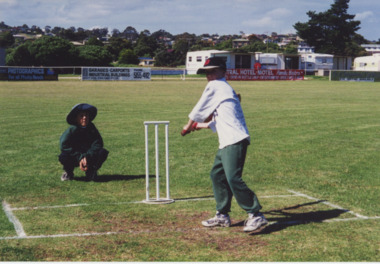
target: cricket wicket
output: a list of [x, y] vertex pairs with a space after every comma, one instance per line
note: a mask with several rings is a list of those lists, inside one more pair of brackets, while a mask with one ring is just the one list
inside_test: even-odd
[[[170, 198], [169, 177], [169, 148], [168, 135], [169, 121], [144, 121], [145, 131], [145, 154], [146, 186], [146, 199], [142, 202], [152, 204], [165, 204], [174, 202], [174, 200]], [[148, 144], [149, 139], [148, 135], [149, 125], [154, 125], [155, 129], [155, 150], [156, 184], [156, 198], [151, 200], [149, 193], [149, 142]], [[166, 198], [160, 198], [160, 194], [159, 167], [159, 144], [158, 129], [160, 124], [165, 125], [165, 157], [166, 163], [165, 161], [166, 169]]]

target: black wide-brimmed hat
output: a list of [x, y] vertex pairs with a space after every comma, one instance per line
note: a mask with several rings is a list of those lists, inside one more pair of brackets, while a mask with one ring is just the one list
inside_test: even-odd
[[84, 111], [89, 113], [89, 117], [90, 121], [93, 121], [95, 118], [97, 114], [97, 108], [91, 105], [84, 103], [80, 103], [82, 104], [77, 104], [75, 105], [67, 116], [66, 120], [68, 124], [73, 125], [77, 125], [77, 121], [76, 120], [78, 113], [82, 112]]
[[226, 71], [226, 63], [224, 59], [220, 57], [212, 57], [208, 59], [207, 59], [203, 67], [202, 67], [197, 70], [197, 74], [202, 74], [206, 72], [206, 70], [218, 68], [220, 68], [225, 71]]

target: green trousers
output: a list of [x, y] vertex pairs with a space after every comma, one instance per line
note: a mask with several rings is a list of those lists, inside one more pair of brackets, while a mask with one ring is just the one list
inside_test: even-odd
[[224, 214], [230, 213], [232, 197], [234, 196], [240, 207], [248, 213], [253, 213], [257, 212], [262, 208], [255, 193], [250, 189], [248, 187], [242, 178], [242, 174], [246, 156], [247, 148], [249, 144], [249, 140], [245, 140], [218, 150], [210, 175], [212, 182], [214, 195], [216, 202], [216, 210]]

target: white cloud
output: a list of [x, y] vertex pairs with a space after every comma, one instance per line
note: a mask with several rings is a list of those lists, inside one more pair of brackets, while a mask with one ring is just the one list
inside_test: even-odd
[[0, 5], [4, 6], [6, 5], [10, 6], [14, 6], [17, 5], [17, 0], [0, 0]]
[[[208, 0], [143, 0], [58, 0], [0, 0], [0, 21], [4, 21], [7, 25], [14, 26], [25, 24], [43, 27], [47, 25], [67, 28], [71, 26], [89, 29], [95, 26], [102, 27], [116, 28], [122, 31], [128, 26], [135, 27], [137, 31], [148, 30], [152, 32], [163, 29], [173, 34], [179, 34], [185, 32], [200, 34], [205, 33], [236, 34], [242, 31], [249, 33], [261, 33], [268, 32], [289, 33], [289, 30], [293, 31], [292, 26], [299, 21], [304, 22], [308, 20], [306, 13], [312, 10], [318, 12], [327, 11], [334, 0]], [[361, 30], [366, 38], [376, 39], [380, 37], [380, 29], [377, 21], [379, 16], [380, 0], [350, 0], [349, 14], [357, 14], [355, 19], [361, 21]]]
[[293, 13], [288, 9], [286, 8], [277, 8], [273, 10], [268, 11], [266, 15], [271, 17], [274, 18], [280, 19], [281, 18], [287, 17]]
[[374, 13], [371, 11], [367, 11], [360, 13], [356, 14], [355, 19], [356, 20], [364, 20], [369, 18], [374, 17]]
[[[250, 19], [242, 22], [242, 25], [246, 26], [251, 28], [253, 32], [257, 33], [272, 32], [272, 31], [276, 32], [280, 32], [288, 29], [284, 29], [284, 20], [288, 20], [293, 15], [292, 11], [286, 8], [277, 8], [266, 12], [261, 15], [257, 15], [254, 19]], [[284, 33], [290, 33], [288, 32], [281, 32]]]

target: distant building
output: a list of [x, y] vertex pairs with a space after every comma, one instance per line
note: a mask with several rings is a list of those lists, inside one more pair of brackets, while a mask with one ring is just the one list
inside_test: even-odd
[[75, 46], [84, 46], [85, 45], [83, 41], [82, 42], [78, 41], [71, 41], [71, 43]]
[[233, 41], [232, 39], [232, 44], [233, 48], [240, 48], [244, 46], [247, 46], [249, 44], [249, 40], [247, 39], [234, 39]]
[[211, 57], [222, 57], [226, 62], [227, 69], [254, 69], [255, 64], [259, 63], [261, 69], [300, 69], [300, 55], [289, 55], [269, 53], [243, 53], [226, 51], [212, 50], [204, 50], [202, 51], [193, 51], [187, 53], [186, 62], [186, 66], [187, 74], [196, 74], [197, 70], [202, 67], [207, 59]]
[[361, 47], [363, 47], [370, 55], [378, 53], [380, 53], [380, 44], [362, 44]]
[[305, 73], [310, 74], [314, 74], [320, 70], [326, 70], [324, 71], [332, 70], [333, 68], [334, 63], [333, 58], [334, 56], [329, 54], [309, 53], [307, 54], [301, 54], [301, 69], [305, 70]]
[[140, 62], [139, 65], [140, 66], [148, 66], [152, 67], [154, 66], [154, 62], [155, 62], [154, 58], [144, 57], [139, 57]]
[[201, 51], [197, 51], [187, 52], [186, 59], [186, 66], [187, 74], [196, 74], [197, 70], [204, 65], [205, 61], [209, 58], [216, 54], [224, 54], [228, 51], [210, 50], [203, 50]]
[[357, 71], [380, 71], [380, 54], [378, 53], [379, 54], [374, 54], [371, 56], [367, 56], [359, 57], [355, 58], [354, 63], [354, 70]]
[[263, 69], [285, 69], [285, 62], [283, 58], [282, 54], [270, 53], [256, 53], [255, 56], [256, 62], [260, 63], [260, 68]]
[[301, 54], [304, 53], [313, 53], [315, 52], [315, 48], [313, 47], [311, 47], [305, 44], [299, 44], [297, 50], [299, 51], [297, 52]]

